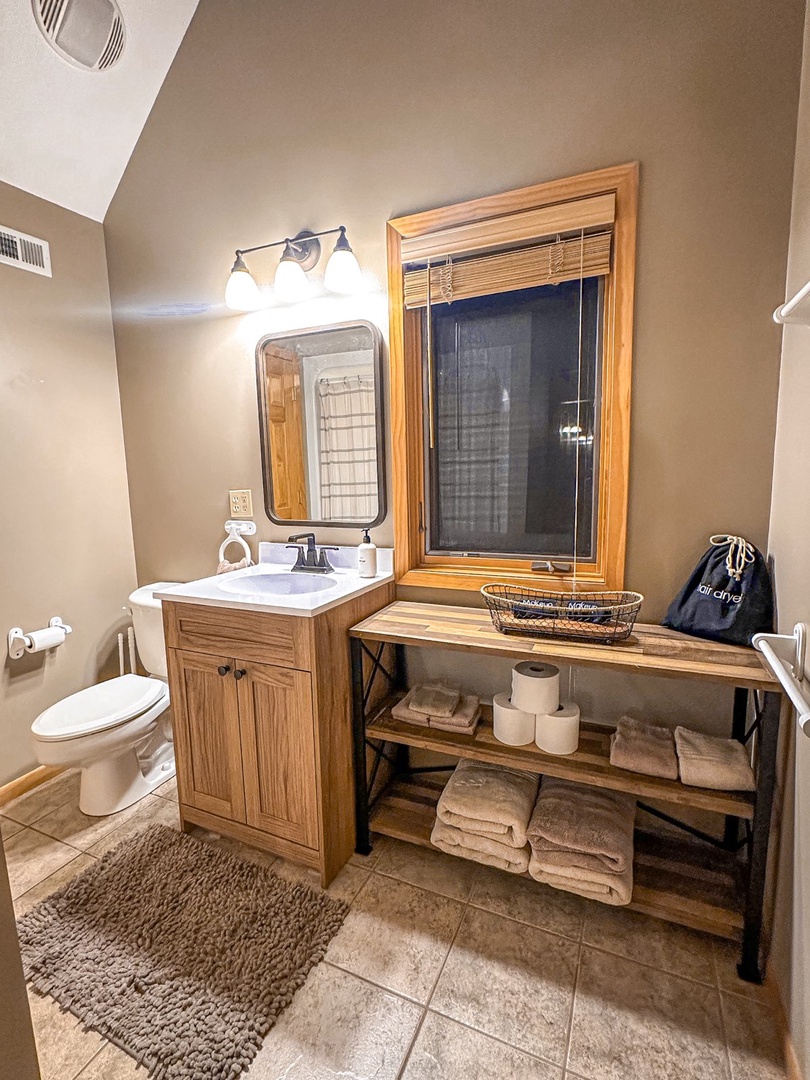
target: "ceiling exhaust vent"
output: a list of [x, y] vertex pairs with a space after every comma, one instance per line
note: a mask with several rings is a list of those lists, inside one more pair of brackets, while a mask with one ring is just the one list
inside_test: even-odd
[[45, 241], [4, 226], [0, 225], [0, 264], [5, 264], [48, 277], [52, 276], [49, 244]]
[[125, 42], [125, 29], [123, 19], [116, 0], [32, 0], [37, 23], [44, 37], [61, 57], [74, 65], [90, 71], [101, 71], [112, 67], [121, 56]]

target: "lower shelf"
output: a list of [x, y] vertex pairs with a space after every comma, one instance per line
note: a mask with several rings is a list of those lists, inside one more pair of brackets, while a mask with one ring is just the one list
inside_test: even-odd
[[[743, 923], [741, 907], [742, 889], [739, 860], [731, 854], [704, 844], [640, 830], [636, 834], [633, 896], [629, 909], [732, 940], [739, 938]], [[435, 819], [436, 805], [449, 773], [396, 776], [388, 785], [377, 802], [371, 816], [371, 827], [374, 832], [425, 847], [431, 847], [430, 836]]]

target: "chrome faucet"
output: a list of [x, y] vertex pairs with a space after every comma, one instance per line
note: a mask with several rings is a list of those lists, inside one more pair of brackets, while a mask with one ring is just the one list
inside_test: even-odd
[[[333, 573], [334, 569], [329, 562], [326, 552], [340, 549], [333, 546], [322, 546], [319, 551], [316, 547], [315, 534], [309, 531], [309, 533], [295, 534], [289, 537], [287, 547], [297, 549], [297, 555], [295, 564], [290, 571], [294, 573]], [[296, 541], [307, 540], [306, 553], [302, 544]]]

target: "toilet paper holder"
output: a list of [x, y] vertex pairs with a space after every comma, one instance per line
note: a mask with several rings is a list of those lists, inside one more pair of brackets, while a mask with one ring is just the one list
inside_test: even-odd
[[[40, 651], [35, 649], [31, 634], [27, 634], [19, 627], [12, 627], [8, 633], [8, 654], [11, 659], [21, 659], [25, 652]], [[56, 641], [50, 647], [56, 647], [64, 642], [68, 634], [72, 633], [72, 627], [64, 623], [60, 617], [55, 616], [49, 620], [48, 628], [63, 630], [63, 635], [60, 641]]]

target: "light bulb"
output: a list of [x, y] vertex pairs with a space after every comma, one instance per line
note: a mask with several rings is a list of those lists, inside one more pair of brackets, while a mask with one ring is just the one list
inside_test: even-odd
[[341, 228], [340, 234], [326, 267], [324, 277], [324, 286], [329, 291], [340, 294], [348, 295], [359, 291], [362, 283], [360, 267], [346, 236], [345, 229]]
[[303, 268], [295, 258], [289, 245], [287, 245], [275, 273], [274, 288], [278, 300], [284, 303], [294, 303], [304, 299], [310, 294], [309, 283]]
[[257, 286], [240, 255], [236, 260], [232, 268], [225, 290], [225, 302], [228, 308], [237, 311], [252, 311], [261, 306], [261, 296]]

